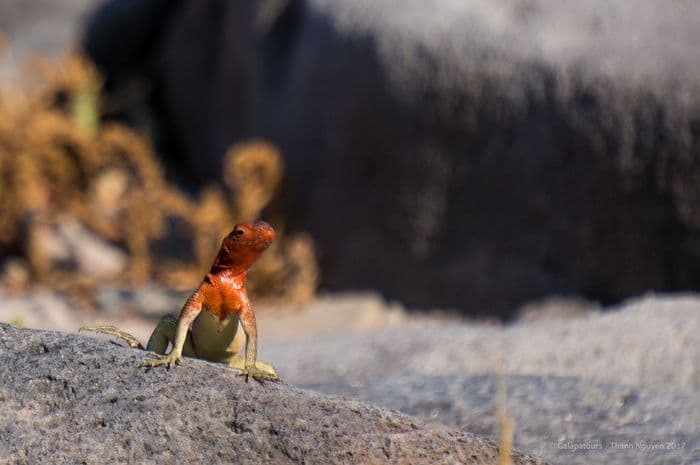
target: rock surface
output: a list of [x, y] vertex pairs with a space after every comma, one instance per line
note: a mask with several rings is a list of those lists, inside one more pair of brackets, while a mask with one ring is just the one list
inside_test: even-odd
[[[580, 313], [581, 302], [573, 302], [576, 312], [563, 311], [573, 304], [557, 299], [529, 306], [527, 320], [511, 325], [468, 324], [405, 313], [399, 306], [383, 304], [376, 296], [349, 295], [320, 298], [303, 310], [259, 308], [260, 357], [275, 364], [287, 382], [323, 393], [349, 396], [422, 418], [437, 429], [447, 427], [495, 438], [495, 374], [502, 365], [507, 374], [509, 414], [515, 419], [515, 447], [556, 464], [569, 465], [646, 463], [656, 465], [686, 465], [700, 460], [700, 396], [700, 299], [696, 296], [649, 296], [631, 301], [613, 311]], [[27, 324], [51, 325], [72, 331], [82, 323], [110, 322], [135, 333], [144, 342], [158, 317], [149, 306], [177, 306], [184, 297], [151, 289], [117, 293], [104, 291], [100, 313], [92, 314], [71, 310], [71, 304], [52, 294], [37, 294], [34, 299], [3, 296], [0, 318], [7, 321], [21, 315]], [[99, 359], [104, 355], [118, 361], [120, 382], [127, 383], [130, 375], [146, 383], [134, 365], [142, 355], [117, 348], [105, 341], [89, 342], [81, 338], [60, 342], [60, 356], [71, 350]], [[58, 337], [53, 333], [30, 333], [7, 328], [14, 335], [23, 335], [17, 352], [24, 348], [31, 354], [45, 337]], [[197, 380], [209, 378], [211, 365], [192, 362], [176, 369], [173, 373], [195, 369]], [[227, 375], [230, 391], [249, 388], [254, 396], [261, 395], [257, 385], [244, 385]], [[0, 345], [0, 363], [7, 367], [8, 356]], [[560, 316], [550, 320], [537, 317], [539, 311]], [[153, 371], [159, 383], [168, 377]], [[105, 401], [104, 413], [115, 414]], [[284, 387], [264, 385], [261, 390], [276, 389]], [[199, 380], [187, 385], [195, 389]], [[76, 372], [88, 369], [80, 364]]]
[[[696, 394], [676, 394], [609, 383], [595, 383], [579, 379], [548, 376], [509, 376], [506, 381], [508, 386], [508, 414], [514, 419], [515, 447], [557, 464], [576, 465], [600, 464], [613, 465], [643, 464], [648, 465], [682, 465], [700, 462], [700, 397]], [[414, 374], [382, 377], [360, 384], [344, 384], [339, 379], [336, 383], [307, 385], [312, 389], [330, 393], [346, 395], [423, 418], [429, 421], [490, 437], [496, 437], [498, 430], [495, 420], [497, 375], [445, 376], [426, 376]]]
[[273, 343], [264, 345], [265, 354], [289, 381], [315, 390], [351, 396], [463, 430], [492, 436], [496, 434], [494, 422], [495, 375], [502, 365], [507, 372], [509, 414], [515, 419], [515, 446], [557, 464], [589, 464], [624, 465], [632, 463], [682, 465], [700, 461], [700, 299], [690, 296], [649, 296], [631, 301], [615, 310], [550, 321], [540, 319], [503, 327], [483, 325], [431, 325], [423, 323], [366, 334], [330, 334], [292, 343]]
[[339, 380], [360, 386], [386, 376], [411, 374], [436, 376], [495, 373], [502, 364], [508, 374], [569, 377], [604, 383], [612, 383], [669, 392], [696, 393], [700, 391], [700, 300], [695, 296], [650, 296], [630, 301], [616, 309], [606, 312], [594, 312], [578, 318], [509, 325], [504, 327], [471, 324], [435, 325], [419, 323], [403, 327], [362, 334], [329, 334], [308, 339], [303, 342], [267, 343], [262, 348], [270, 361], [281, 368], [281, 374], [292, 383], [333, 383]]
[[[454, 463], [493, 464], [496, 458], [495, 445], [472, 435], [426, 425], [417, 419], [350, 400], [313, 393], [282, 384], [245, 382], [230, 369], [205, 362], [191, 360], [174, 370], [145, 370], [137, 367], [144, 354], [87, 338], [48, 332], [18, 329], [8, 325], [0, 325], [0, 455], [3, 463], [23, 464], [42, 463], [50, 456], [53, 462], [103, 465], [113, 463], [306, 463], [310, 464], [347, 463]], [[517, 454], [514, 464], [537, 464], [543, 462]]]

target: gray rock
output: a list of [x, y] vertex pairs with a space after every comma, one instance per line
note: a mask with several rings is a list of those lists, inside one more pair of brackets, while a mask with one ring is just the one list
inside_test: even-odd
[[[310, 315], [264, 315], [258, 320], [262, 337], [271, 337], [260, 345], [261, 357], [276, 364], [285, 380], [303, 388], [344, 396], [336, 400], [343, 405], [357, 405], [343, 398], [347, 396], [423, 418], [413, 421], [423, 433], [451, 428], [492, 438], [496, 435], [494, 374], [502, 363], [507, 373], [508, 412], [514, 419], [516, 448], [557, 464], [580, 465], [592, 463], [620, 465], [633, 463], [683, 465], [700, 462], [700, 300], [695, 296], [646, 296], [607, 313], [591, 312], [578, 317], [550, 321], [539, 319], [506, 326], [451, 324], [418, 320], [378, 332], [353, 335], [353, 320], [344, 327], [334, 320], [363, 316], [363, 305], [371, 309], [380, 305], [376, 298], [358, 297], [317, 300]], [[185, 417], [197, 419], [186, 428], [201, 427], [221, 439], [220, 422], [230, 421], [224, 411], [244, 412], [254, 432], [264, 431], [273, 422], [253, 416], [251, 409], [262, 415], [279, 416], [291, 401], [286, 396], [315, 400], [307, 407], [328, 412], [325, 400], [306, 391], [280, 386], [243, 384], [227, 370], [192, 360], [168, 374], [155, 370], [146, 375], [135, 366], [143, 354], [122, 349], [108, 343], [61, 337], [54, 333], [22, 331], [3, 326], [0, 335], [0, 450], [4, 458], [3, 444], [14, 444], [1, 435], [11, 420], [51, 422], [45, 404], [21, 404], [22, 389], [61, 392], [61, 382], [68, 381], [66, 390], [80, 386], [74, 406], [64, 403], [52, 410], [76, 432], [78, 422], [94, 425], [102, 418], [107, 426], [94, 428], [95, 434], [114, 435], [124, 424], [138, 432], [125, 436], [135, 452], [146, 454], [145, 438], [158, 437], [157, 453], [172, 459], [182, 452], [175, 445], [168, 449], [158, 434], [172, 434], [193, 448], [200, 443], [181, 429], [180, 418], [162, 410], [186, 409]], [[13, 308], [29, 320], [33, 313], [48, 323], [54, 314], [65, 317], [69, 304], [58, 314], [46, 296], [39, 294], [32, 300], [4, 297], [2, 309]], [[170, 391], [194, 400], [190, 406], [174, 407], [173, 401], [156, 395]], [[133, 292], [120, 296], [122, 304], [148, 305]], [[217, 412], [201, 405], [224, 396], [231, 397]], [[287, 329], [286, 337], [269, 335], [274, 319]], [[255, 402], [270, 403], [276, 396], [283, 399], [284, 406], [256, 407]], [[333, 319], [331, 332], [320, 331], [324, 314]], [[152, 434], [132, 425], [141, 420], [145, 417]], [[122, 314], [111, 322], [132, 331]], [[47, 355], [35, 352], [48, 342], [56, 345]], [[340, 405], [331, 418], [346, 422]], [[544, 309], [571, 303], [548, 301]], [[72, 317], [72, 330], [80, 324], [78, 315]], [[292, 414], [307, 419], [299, 406]], [[183, 382], [192, 393], [180, 393]], [[176, 417], [164, 428], [164, 419]], [[93, 416], [84, 412], [91, 404]], [[286, 430], [296, 442], [295, 431]], [[116, 365], [107, 367], [104, 357]], [[208, 386], [197, 385], [205, 378]], [[86, 378], [75, 384], [73, 378]]]
[[152, 283], [132, 289], [122, 289], [110, 287], [100, 287], [94, 291], [95, 300], [98, 306], [102, 311], [116, 315], [123, 313], [125, 309], [130, 309], [147, 318], [151, 318], [157, 321], [165, 314], [178, 312], [191, 292], [176, 292]]
[[[508, 414], [514, 419], [516, 447], [557, 464], [588, 464], [625, 465], [635, 463], [651, 465], [682, 465], [700, 462], [700, 396], [688, 394], [673, 394], [613, 384], [592, 383], [578, 379], [546, 376], [512, 376], [507, 378], [508, 392]], [[343, 384], [341, 380], [328, 384], [311, 384], [306, 387], [330, 393], [347, 395], [423, 418], [429, 421], [492, 437], [498, 434], [495, 420], [496, 402], [496, 375], [449, 376], [398, 375], [379, 378], [360, 385]]]
[[580, 318], [511, 325], [506, 327], [461, 324], [446, 326], [418, 324], [407, 327], [356, 335], [345, 333], [329, 334], [310, 338], [304, 342], [274, 343], [264, 345], [265, 357], [281, 369], [281, 374], [291, 382], [327, 384], [341, 381], [360, 386], [385, 376], [414, 374], [435, 376], [477, 374], [497, 372], [501, 364], [508, 374], [571, 377], [598, 382], [619, 384], [660, 391], [693, 393], [700, 391], [700, 300], [692, 296], [649, 297], [628, 302], [617, 310], [604, 313], [592, 313]]
[[[145, 370], [137, 366], [145, 354], [88, 338], [41, 331], [23, 330], [0, 324], [0, 455], [4, 463], [25, 464], [46, 462], [96, 464], [127, 463], [318, 463], [458, 463], [493, 464], [496, 456], [495, 445], [472, 435], [426, 425], [418, 419], [342, 398], [330, 397], [282, 384], [245, 382], [230, 369], [201, 361], [190, 360], [174, 370]], [[537, 464], [543, 462], [516, 453], [514, 464]]]
[[[634, 463], [683, 465], [700, 461], [700, 304], [696, 296], [646, 296], [607, 313], [593, 312], [575, 318], [529, 321], [503, 327], [476, 325], [413, 325], [364, 335], [334, 334], [314, 337], [302, 342], [264, 344], [265, 357], [275, 363], [288, 381], [327, 393], [347, 395], [452, 427], [489, 436], [496, 435], [494, 374], [502, 367], [507, 373], [508, 409], [515, 422], [515, 443], [518, 448], [558, 464], [589, 464], [624, 465]], [[551, 311], [551, 306], [570, 303], [549, 301], [545, 308]]]
[[84, 313], [76, 311], [75, 307], [65, 296], [47, 289], [34, 289], [31, 294], [15, 295], [4, 289], [0, 289], [0, 322], [12, 322], [18, 326], [42, 329], [52, 329], [61, 328], [65, 330], [71, 330], [80, 326]]
[[63, 217], [52, 223], [42, 224], [34, 228], [32, 232], [32, 242], [37, 254], [43, 258], [48, 270], [61, 269], [69, 269], [94, 279], [103, 279], [114, 278], [123, 274], [127, 266], [127, 256], [123, 251], [91, 231], [75, 218]]

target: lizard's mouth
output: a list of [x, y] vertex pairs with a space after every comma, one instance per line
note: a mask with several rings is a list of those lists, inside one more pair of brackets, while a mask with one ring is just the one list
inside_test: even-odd
[[256, 244], [256, 248], [259, 250], [263, 250], [267, 248], [272, 244], [273, 239], [272, 237], [268, 237], [261, 240]]
[[275, 237], [275, 232], [273, 228], [267, 223], [263, 221], [260, 221], [255, 224], [257, 232], [260, 236], [260, 238], [257, 244], [259, 249], [264, 249], [269, 247]]

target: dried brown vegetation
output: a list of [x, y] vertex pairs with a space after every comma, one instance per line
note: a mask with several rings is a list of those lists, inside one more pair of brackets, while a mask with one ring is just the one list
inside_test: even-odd
[[[30, 64], [21, 80], [0, 86], [0, 257], [4, 262], [4, 283], [17, 286], [31, 282], [41, 282], [65, 288], [90, 287], [107, 280], [137, 284], [153, 278], [177, 289], [193, 287], [209, 266], [222, 238], [237, 221], [255, 219], [277, 194], [284, 169], [280, 155], [274, 147], [263, 141], [252, 141], [232, 147], [223, 166], [226, 187], [208, 186], [195, 200], [168, 182], [148, 140], [124, 125], [100, 122], [99, 103], [100, 78], [90, 63], [75, 54], [60, 63], [38, 60]], [[251, 275], [250, 289], [257, 294], [293, 301], [305, 300], [314, 294], [317, 280], [317, 270], [312, 241], [304, 235], [291, 236], [282, 234]], [[126, 253], [126, 265], [109, 276], [87, 276], [77, 267], [61, 263], [47, 244], [54, 229], [68, 219]], [[177, 232], [193, 250], [157, 256], [153, 252], [153, 245]], [[271, 218], [277, 229], [284, 229], [279, 218]]]

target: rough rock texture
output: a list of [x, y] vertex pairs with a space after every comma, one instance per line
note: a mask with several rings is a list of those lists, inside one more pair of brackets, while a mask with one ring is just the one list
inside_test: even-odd
[[[638, 463], [649, 465], [681, 465], [700, 462], [700, 397], [696, 394], [671, 394], [660, 391], [610, 384], [593, 383], [578, 379], [543, 376], [512, 376], [507, 378], [508, 392], [508, 413], [514, 419], [516, 447], [557, 464], [590, 464], [623, 465]], [[344, 384], [340, 382], [323, 385], [315, 384], [308, 387], [330, 393], [347, 395], [424, 418], [428, 420], [482, 435], [495, 437], [498, 431], [493, 413], [496, 408], [496, 375], [450, 376], [423, 376], [413, 374], [380, 378], [361, 385]]]
[[[147, 372], [137, 366], [145, 354], [87, 338], [48, 332], [19, 329], [0, 324], [0, 463], [26, 464], [43, 462], [50, 456], [52, 462], [103, 465], [113, 463], [374, 463], [454, 463], [493, 464], [496, 456], [493, 444], [468, 434], [427, 426], [417, 419], [357, 402], [313, 393], [282, 384], [246, 384], [229, 369], [200, 361], [191, 360], [174, 370], [154, 370]], [[515, 464], [535, 464], [543, 462], [517, 454]]]
[[[311, 232], [320, 248], [323, 284], [330, 289], [376, 288], [415, 307], [455, 307], [471, 313], [510, 312], [518, 303], [552, 293], [581, 294], [610, 303], [648, 289], [668, 290], [697, 288], [700, 283], [698, 156], [700, 148], [700, 60], [698, 56], [700, 3], [684, 0], [666, 0], [561, 2], [556, 0], [439, 0], [332, 0], [182, 1], [154, 45], [158, 59], [152, 74], [167, 124], [191, 173], [204, 180], [219, 176], [221, 156], [232, 141], [263, 136], [278, 144], [286, 156], [291, 190], [284, 199], [296, 199], [292, 223]], [[105, 28], [124, 18], [100, 17]]]
[[502, 366], [507, 374], [509, 414], [515, 419], [515, 447], [558, 464], [589, 464], [624, 465], [633, 463], [679, 465], [700, 463], [700, 299], [690, 296], [647, 296], [605, 313], [594, 312], [585, 316], [548, 321], [541, 320], [504, 326], [423, 324], [360, 335], [334, 334], [286, 343], [265, 344], [266, 358], [276, 364], [287, 381], [322, 392], [347, 395], [467, 431], [494, 436], [495, 375]]
[[[52, 438], [67, 424], [66, 434], [79, 435], [86, 444], [94, 440], [98, 451], [114, 450], [114, 463], [124, 463], [134, 453], [133, 463], [148, 463], [139, 453], [171, 462], [205, 446], [215, 461], [227, 462], [232, 450], [262, 451], [274, 458], [289, 444], [308, 444], [284, 415], [305, 419], [309, 435], [317, 424], [328, 435], [335, 421], [366, 432], [392, 417], [400, 429], [413, 422], [412, 437], [388, 435], [403, 448], [436, 444], [426, 437], [433, 434], [449, 441], [445, 427], [492, 438], [496, 435], [494, 412], [497, 395], [494, 385], [501, 360], [507, 373], [508, 411], [515, 421], [515, 445], [519, 449], [559, 465], [607, 464], [687, 465], [700, 461], [700, 300], [695, 296], [648, 296], [610, 312], [501, 326], [437, 322], [416, 317], [386, 331], [366, 333], [354, 320], [339, 328], [335, 319], [359, 317], [378, 302], [361, 298], [323, 299], [309, 315], [277, 315], [288, 333], [272, 336], [274, 314], [260, 317], [261, 357], [276, 364], [286, 381], [306, 389], [355, 398], [422, 418], [428, 425], [342, 399], [329, 399], [288, 386], [244, 384], [229, 370], [191, 360], [169, 373], [154, 371], [147, 374], [135, 366], [143, 354], [98, 341], [0, 326], [0, 458], [8, 456], [7, 444], [24, 444], [13, 439], [29, 429]], [[116, 307], [158, 305], [157, 292], [123, 294], [113, 303], [112, 322], [130, 330], [131, 326]], [[50, 296], [41, 295], [21, 309], [6, 296], [0, 315], [10, 306], [29, 323], [34, 313], [48, 321], [58, 307], [50, 305]], [[37, 439], [35, 454], [23, 463], [32, 463], [49, 447]], [[311, 420], [303, 410], [322, 411], [323, 418]], [[321, 330], [324, 318], [331, 318], [331, 333]], [[174, 399], [191, 398], [193, 404], [179, 407]], [[22, 451], [15, 452], [8, 463], [21, 463]], [[249, 429], [264, 439], [262, 443], [244, 433]], [[69, 320], [70, 329], [77, 328], [79, 313]], [[58, 315], [66, 317], [70, 307], [66, 302]], [[232, 440], [226, 422], [239, 432]], [[87, 463], [98, 463], [96, 458], [86, 453]], [[214, 439], [202, 439], [202, 432], [209, 432]], [[356, 417], [346, 419], [346, 406]], [[93, 445], [72, 451], [79, 455]], [[134, 431], [119, 436], [122, 427]], [[355, 306], [355, 313], [342, 309]], [[368, 444], [376, 439], [361, 437]], [[155, 446], [144, 445], [147, 437]], [[111, 372], [105, 360], [115, 366]]]

